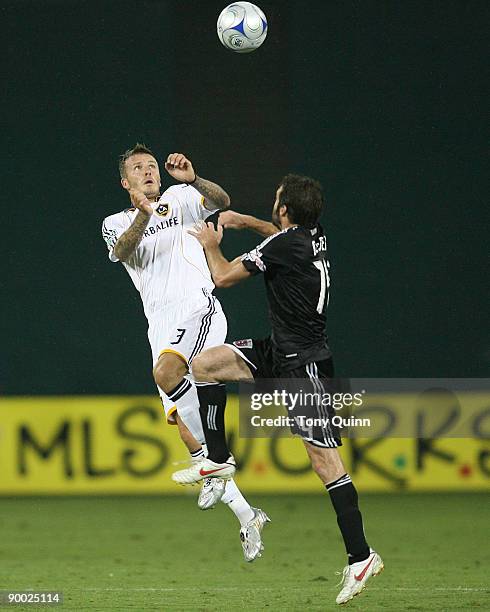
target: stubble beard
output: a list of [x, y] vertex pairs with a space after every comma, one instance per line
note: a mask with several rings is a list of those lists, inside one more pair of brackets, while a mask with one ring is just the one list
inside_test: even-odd
[[275, 210], [273, 210], [272, 215], [272, 224], [280, 230], [282, 229], [279, 218], [279, 216]]
[[151, 187], [150, 191], [143, 190], [143, 192], [149, 201], [151, 201], [155, 202], [159, 199], [160, 193], [159, 189]]

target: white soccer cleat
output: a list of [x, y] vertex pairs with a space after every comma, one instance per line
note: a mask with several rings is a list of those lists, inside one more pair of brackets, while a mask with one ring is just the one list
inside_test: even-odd
[[207, 478], [218, 478], [228, 480], [234, 476], [236, 469], [235, 459], [231, 455], [225, 463], [216, 463], [208, 458], [204, 458], [192, 465], [191, 467], [177, 471], [172, 474], [172, 480], [179, 484], [193, 484], [201, 481]]
[[252, 562], [257, 558], [261, 557], [261, 554], [264, 549], [261, 539], [261, 533], [263, 528], [266, 523], [271, 521], [270, 519], [263, 510], [256, 508], [251, 508], [254, 512], [254, 517], [245, 526], [240, 529], [240, 538], [242, 545], [245, 561]]
[[198, 500], [198, 507], [202, 510], [212, 509], [221, 499], [225, 491], [226, 484], [226, 480], [219, 478], [206, 478], [203, 483]]
[[368, 579], [381, 573], [384, 568], [383, 562], [380, 556], [372, 549], [369, 556], [366, 560], [346, 566], [343, 571], [343, 578], [339, 584], [343, 584], [342, 589], [336, 599], [336, 604], [342, 604], [346, 603], [361, 592], [364, 588]]

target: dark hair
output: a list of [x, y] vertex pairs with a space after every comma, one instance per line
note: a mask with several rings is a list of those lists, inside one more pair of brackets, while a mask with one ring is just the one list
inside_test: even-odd
[[140, 143], [136, 143], [134, 147], [126, 151], [120, 156], [119, 161], [119, 170], [121, 178], [125, 178], [126, 174], [125, 164], [126, 160], [136, 154], [142, 153], [147, 154], [154, 156], [153, 152], [144, 144]]
[[287, 174], [281, 181], [280, 186], [282, 189], [279, 200], [279, 206], [285, 205], [287, 208], [287, 214], [291, 222], [303, 226], [310, 228], [314, 227], [318, 221], [324, 204], [323, 194], [321, 184], [310, 177], [292, 174]]

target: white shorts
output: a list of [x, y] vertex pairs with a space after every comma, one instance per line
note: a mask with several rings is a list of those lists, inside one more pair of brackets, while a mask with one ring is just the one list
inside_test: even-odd
[[[202, 351], [212, 347], [224, 344], [227, 333], [227, 320], [220, 303], [214, 295], [204, 289], [194, 298], [190, 298], [186, 301], [172, 306], [163, 312], [157, 313], [149, 320], [148, 336], [152, 352], [153, 366], [163, 353], [173, 353], [179, 356], [186, 364], [189, 369], [188, 378], [192, 379], [192, 360]], [[176, 409], [175, 404], [159, 389], [160, 394], [168, 422], [175, 422], [175, 418], [169, 418]]]

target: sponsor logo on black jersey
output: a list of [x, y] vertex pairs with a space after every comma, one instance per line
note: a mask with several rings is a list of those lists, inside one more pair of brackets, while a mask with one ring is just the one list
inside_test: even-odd
[[246, 348], [250, 349], [253, 348], [253, 340], [251, 339], [242, 339], [240, 340], [234, 341], [233, 344], [238, 348]]

